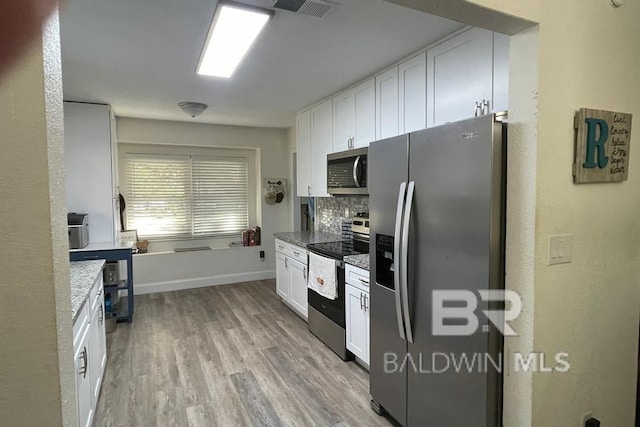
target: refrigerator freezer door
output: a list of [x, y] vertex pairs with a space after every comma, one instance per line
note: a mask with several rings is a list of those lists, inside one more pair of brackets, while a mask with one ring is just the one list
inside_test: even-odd
[[[408, 371], [408, 426], [432, 425], [465, 427], [496, 426], [499, 421], [499, 388], [501, 377], [489, 362], [486, 372], [487, 356], [499, 363], [494, 329], [490, 328], [486, 319], [479, 315], [479, 328], [469, 336], [436, 336], [432, 334], [432, 290], [471, 290], [477, 295], [477, 289], [499, 288], [502, 222], [502, 126], [493, 122], [493, 115], [477, 118], [410, 134], [409, 179], [416, 182], [409, 238], [409, 301], [413, 315], [414, 343], [408, 345], [409, 355], [419, 369]], [[466, 357], [471, 368], [462, 361]]]
[[[373, 400], [401, 424], [406, 426], [407, 382], [407, 373], [398, 369], [406, 357], [407, 343], [400, 335], [396, 305], [396, 294], [399, 290], [399, 284], [390, 270], [397, 267], [389, 262], [395, 254], [387, 253], [395, 246], [396, 216], [399, 191], [402, 182], [407, 182], [408, 166], [408, 135], [371, 143], [369, 151], [370, 229], [370, 263], [371, 267], [370, 304], [370, 390]], [[376, 245], [384, 245], [384, 249], [378, 254]]]

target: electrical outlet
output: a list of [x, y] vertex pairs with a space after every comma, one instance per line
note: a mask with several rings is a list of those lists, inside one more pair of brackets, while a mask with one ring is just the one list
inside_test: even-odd
[[592, 412], [586, 412], [582, 417], [580, 421], [580, 427], [584, 427], [586, 424], [587, 420], [591, 419], [593, 416]]

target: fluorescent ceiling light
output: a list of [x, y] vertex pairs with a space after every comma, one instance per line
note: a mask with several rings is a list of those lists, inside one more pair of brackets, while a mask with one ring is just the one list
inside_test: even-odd
[[229, 78], [246, 54], [269, 19], [273, 15], [273, 11], [248, 6], [241, 4], [219, 2], [200, 59], [197, 69], [197, 74]]

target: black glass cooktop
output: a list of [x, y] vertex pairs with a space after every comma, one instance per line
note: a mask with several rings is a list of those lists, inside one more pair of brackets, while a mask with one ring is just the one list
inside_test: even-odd
[[368, 243], [351, 240], [344, 240], [342, 241], [308, 244], [307, 247], [310, 251], [323, 255], [341, 260], [346, 256], [352, 255], [365, 254], [369, 252]]

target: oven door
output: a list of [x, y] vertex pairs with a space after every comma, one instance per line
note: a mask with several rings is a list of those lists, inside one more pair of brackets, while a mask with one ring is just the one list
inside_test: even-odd
[[309, 288], [308, 291], [308, 304], [324, 315], [342, 328], [345, 328], [345, 270], [342, 262], [338, 262], [336, 267], [337, 281], [337, 298], [333, 300], [328, 299]]

